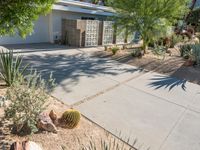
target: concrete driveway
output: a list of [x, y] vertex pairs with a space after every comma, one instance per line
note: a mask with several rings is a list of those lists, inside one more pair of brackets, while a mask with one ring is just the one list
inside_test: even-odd
[[25, 53], [25, 60], [30, 63], [36, 68], [41, 71], [46, 75], [52, 71], [57, 82], [57, 86], [54, 91], [53, 95], [67, 104], [79, 109], [83, 115], [115, 135], [125, 140], [128, 138], [130, 144], [137, 140], [135, 147], [141, 150], [145, 150], [149, 148], [152, 150], [200, 150], [200, 144], [200, 86], [185, 81], [173, 78], [152, 72], [148, 72], [139, 68], [119, 63], [110, 59], [93, 57], [93, 53], [102, 50], [101, 48], [73, 49], [67, 49], [59, 45], [57, 49], [51, 50], [47, 44], [42, 51], [36, 51]]

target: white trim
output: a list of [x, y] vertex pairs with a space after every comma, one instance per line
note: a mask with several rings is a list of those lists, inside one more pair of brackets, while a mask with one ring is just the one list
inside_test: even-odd
[[93, 9], [106, 11], [110, 12], [114, 12], [114, 10], [110, 7], [103, 6], [90, 3], [77, 1], [71, 0], [59, 0], [58, 3], [58, 4], [69, 5], [76, 6], [84, 8], [88, 8]]
[[56, 5], [57, 4], [53, 5], [53, 10], [59, 10], [73, 12], [83, 13], [90, 14], [98, 15], [109, 16], [114, 16], [114, 13], [101, 11], [102, 10], [93, 10], [85, 9], [77, 7], [68, 6]]

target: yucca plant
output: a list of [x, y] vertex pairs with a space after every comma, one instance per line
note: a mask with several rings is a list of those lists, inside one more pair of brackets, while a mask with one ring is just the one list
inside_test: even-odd
[[23, 78], [23, 75], [28, 66], [29, 65], [23, 66], [22, 67], [23, 56], [19, 55], [14, 56], [14, 54], [12, 50], [8, 50], [10, 51], [1, 51], [0, 56], [0, 64], [1, 68], [0, 77], [4, 82], [5, 80], [6, 85], [11, 86], [13, 83], [21, 78]]

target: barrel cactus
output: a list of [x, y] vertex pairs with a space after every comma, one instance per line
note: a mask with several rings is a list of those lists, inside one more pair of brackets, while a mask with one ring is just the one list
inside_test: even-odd
[[81, 115], [79, 111], [72, 109], [68, 109], [70, 110], [65, 111], [62, 116], [61, 118], [63, 126], [66, 128], [72, 129], [76, 127], [78, 124], [80, 120], [81, 116]]

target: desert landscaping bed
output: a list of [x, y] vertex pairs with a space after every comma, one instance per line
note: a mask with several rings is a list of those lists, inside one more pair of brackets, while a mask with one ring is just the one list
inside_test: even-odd
[[[12, 143], [18, 141], [24, 141], [29, 140], [34, 142], [41, 146], [43, 150], [79, 150], [84, 144], [84, 146], [88, 146], [90, 145], [90, 141], [92, 141], [97, 144], [95, 145], [100, 145], [101, 140], [109, 141], [110, 140], [116, 140], [120, 143], [118, 144], [123, 144], [125, 143], [121, 141], [109, 133], [104, 130], [104, 129], [93, 123], [87, 119], [83, 116], [82, 115], [81, 120], [78, 126], [74, 129], [66, 129], [59, 127], [58, 126], [58, 130], [57, 134], [45, 131], [39, 132], [38, 133], [26, 136], [18, 136], [11, 133], [11, 129], [9, 127], [9, 122], [3, 120], [4, 112], [3, 108], [0, 108], [0, 149], [5, 150], [9, 149]], [[57, 114], [59, 116], [66, 110], [70, 107], [66, 105], [56, 99], [52, 97], [49, 97], [49, 105], [45, 112], [49, 112], [50, 110], [54, 110]], [[6, 92], [6, 88], [2, 87], [0, 90], [0, 96], [4, 96]], [[125, 146], [128, 147], [128, 145]]]
[[200, 75], [199, 77], [200, 71], [200, 67], [196, 66], [187, 66], [186, 63], [188, 61], [180, 56], [180, 52], [179, 50], [175, 48], [171, 48], [169, 53], [171, 54], [167, 53], [163, 56], [158, 56], [154, 54], [150, 51], [141, 58], [134, 57], [130, 54], [136, 49], [131, 49], [119, 50], [115, 55], [110, 51], [109, 50], [105, 51], [101, 51], [94, 54], [95, 57], [106, 57], [111, 58], [122, 63], [125, 63], [131, 65], [136, 66], [140, 68], [145, 69], [149, 71], [153, 71], [159, 73], [169, 75], [174, 77], [192, 82], [196, 84], [200, 84]]

